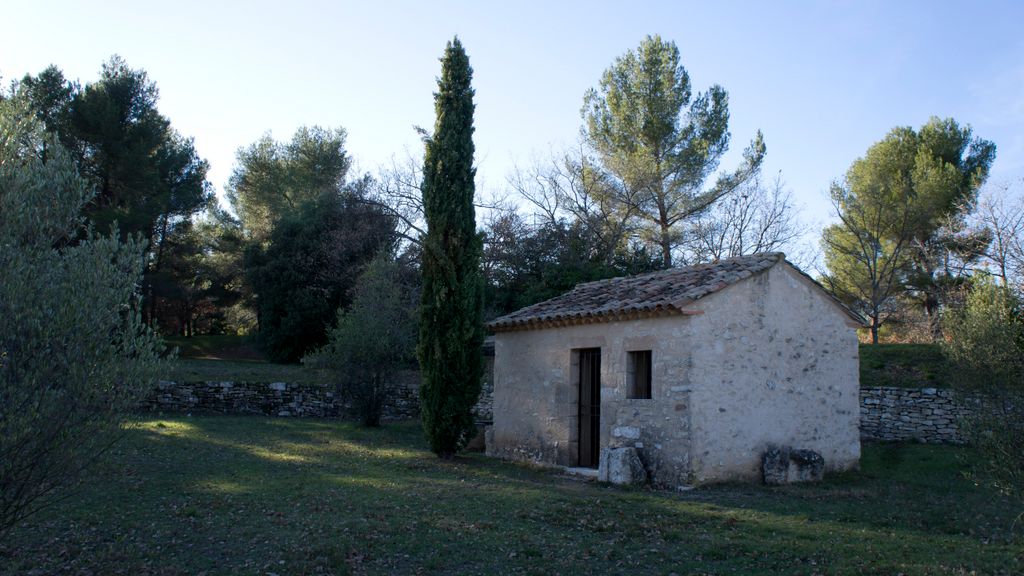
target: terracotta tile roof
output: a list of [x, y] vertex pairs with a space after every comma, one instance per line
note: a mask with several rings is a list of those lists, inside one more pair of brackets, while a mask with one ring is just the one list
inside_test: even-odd
[[785, 260], [783, 252], [772, 252], [734, 258], [711, 263], [672, 269], [636, 276], [616, 278], [580, 284], [564, 295], [532, 305], [491, 321], [487, 327], [496, 332], [555, 325], [597, 322], [669, 314], [684, 314], [684, 306], [746, 278], [764, 271]]

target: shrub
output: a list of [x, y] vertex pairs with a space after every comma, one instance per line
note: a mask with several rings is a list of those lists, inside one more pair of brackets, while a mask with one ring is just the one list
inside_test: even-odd
[[970, 388], [985, 390], [1021, 386], [1024, 375], [1024, 321], [1022, 317], [1021, 302], [1011, 291], [986, 278], [976, 280], [961, 312], [952, 314], [947, 318], [946, 329], [950, 331], [950, 339], [945, 346], [945, 351], [961, 370], [962, 384]]
[[339, 310], [337, 327], [330, 331], [328, 344], [302, 361], [310, 367], [327, 369], [333, 376], [344, 399], [350, 402], [354, 412], [366, 426], [379, 426], [392, 375], [399, 368], [410, 363], [414, 356], [416, 328], [414, 317], [414, 296], [408, 282], [403, 281], [402, 267], [382, 254], [371, 263], [357, 281], [350, 310]]
[[981, 456], [980, 468], [997, 488], [1008, 494], [1024, 495], [1024, 324], [1020, 301], [1012, 292], [988, 279], [976, 280], [963, 309], [947, 318], [946, 331], [950, 338], [944, 349], [959, 372], [955, 383], [962, 394], [973, 399], [971, 406], [974, 414], [962, 424], [962, 431]]
[[80, 213], [93, 194], [78, 174], [70, 155], [45, 136], [15, 99], [0, 102], [0, 316], [4, 324], [0, 334], [0, 532], [46, 504], [58, 491], [77, 480], [89, 464], [116, 439], [120, 422], [152, 385], [161, 366], [158, 338], [141, 323], [138, 288], [143, 268], [144, 243], [135, 237], [120, 243], [116, 232], [105, 238], [83, 229]]

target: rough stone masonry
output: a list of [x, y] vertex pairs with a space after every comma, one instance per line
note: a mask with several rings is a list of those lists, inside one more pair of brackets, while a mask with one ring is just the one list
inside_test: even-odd
[[[142, 406], [144, 410], [174, 412], [204, 412], [302, 417], [336, 417], [344, 413], [344, 406], [332, 387], [316, 384], [308, 384], [229, 381], [191, 382], [161, 381], [154, 392]], [[957, 429], [958, 420], [970, 414], [969, 402], [960, 402], [952, 390], [935, 388], [864, 387], [860, 391], [860, 436], [865, 441], [917, 441], [931, 443], [959, 443], [963, 441]], [[385, 411], [385, 418], [393, 420], [419, 417], [418, 394], [419, 374], [415, 371], [407, 371], [400, 374], [393, 386]], [[481, 424], [492, 421], [493, 379], [489, 369], [480, 400], [475, 410]], [[622, 427], [612, 431], [614, 436], [624, 438], [637, 435], [638, 429]]]
[[[321, 384], [303, 384], [280, 382], [220, 381], [180, 382], [166, 380], [159, 382], [155, 390], [140, 406], [144, 411], [221, 413], [228, 414], [258, 414], [285, 417], [337, 417], [347, 413], [348, 408], [333, 386]], [[419, 392], [420, 374], [418, 370], [405, 370], [397, 373], [389, 388], [383, 416], [388, 420], [419, 418]], [[479, 424], [488, 424], [492, 421], [493, 373], [493, 356], [486, 358], [485, 378], [479, 401], [473, 411]]]
[[930, 443], [962, 443], [963, 439], [958, 432], [957, 422], [971, 413], [969, 402], [958, 399], [952, 390], [933, 388], [866, 387], [860, 390], [860, 431], [862, 439], [876, 441], [916, 441]]

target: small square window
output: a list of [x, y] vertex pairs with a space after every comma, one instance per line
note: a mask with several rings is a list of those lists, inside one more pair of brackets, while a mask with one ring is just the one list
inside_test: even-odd
[[653, 396], [651, 394], [652, 372], [652, 353], [649, 349], [644, 351], [632, 351], [628, 352], [627, 366], [627, 376], [628, 398], [633, 399], [649, 399]]

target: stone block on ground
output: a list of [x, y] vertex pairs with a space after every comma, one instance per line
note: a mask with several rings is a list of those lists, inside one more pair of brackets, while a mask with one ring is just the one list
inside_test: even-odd
[[787, 483], [789, 463], [789, 450], [782, 448], [774, 447], [766, 451], [762, 456], [763, 476], [764, 483], [767, 485], [781, 485]]
[[822, 481], [824, 473], [824, 459], [820, 454], [812, 450], [802, 449], [793, 449], [786, 447], [771, 447], [762, 454], [763, 481], [767, 485], [781, 485], [798, 482]]
[[485, 454], [488, 456], [496, 456], [496, 452], [494, 450], [494, 434], [493, 425], [488, 425], [484, 427], [484, 442]]
[[620, 448], [605, 448], [601, 450], [599, 462], [598, 477], [599, 481], [622, 485], [634, 485], [646, 483], [647, 475], [636, 449], [632, 447], [622, 447]]
[[822, 481], [824, 473], [824, 459], [820, 454], [815, 451], [804, 449], [790, 451], [788, 482], [797, 482]]

